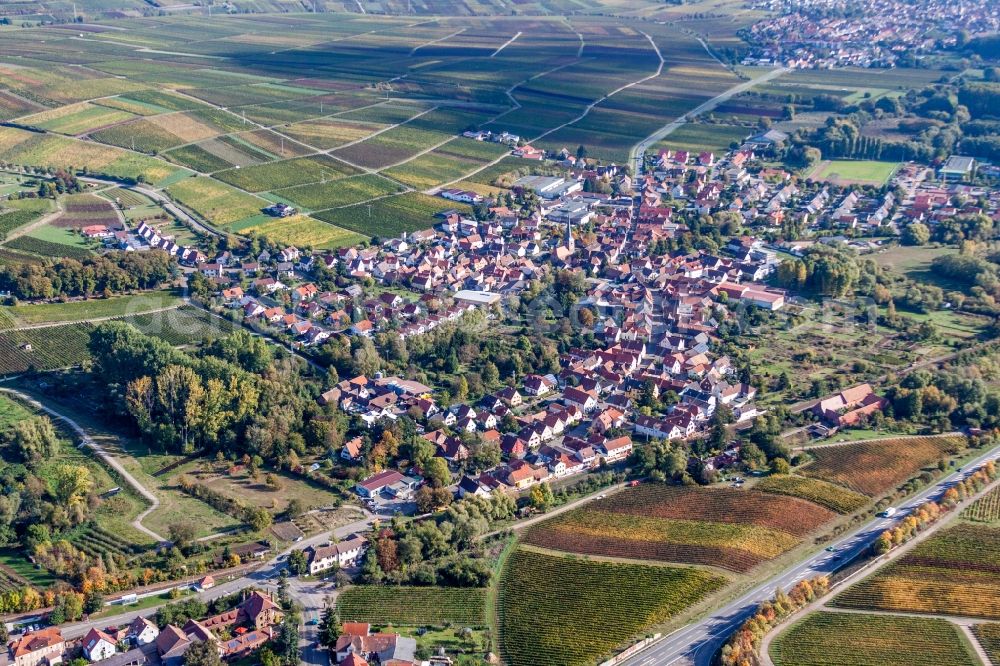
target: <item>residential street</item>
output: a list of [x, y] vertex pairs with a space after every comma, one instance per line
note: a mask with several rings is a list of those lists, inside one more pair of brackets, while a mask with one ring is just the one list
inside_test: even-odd
[[923, 502], [939, 498], [949, 488], [987, 461], [1000, 459], [1000, 445], [982, 454], [965, 466], [964, 471], [951, 474], [908, 500], [892, 518], [877, 518], [831, 543], [837, 551], [835, 555], [821, 551], [758, 586], [699, 622], [688, 626], [664, 637], [650, 647], [620, 663], [630, 666], [666, 666], [677, 663], [694, 664], [698, 666], [709, 666], [713, 656], [725, 641], [756, 609], [759, 604], [772, 597], [777, 588], [788, 589], [801, 580], [836, 571], [854, 559], [869, 547], [882, 532], [901, 521]]

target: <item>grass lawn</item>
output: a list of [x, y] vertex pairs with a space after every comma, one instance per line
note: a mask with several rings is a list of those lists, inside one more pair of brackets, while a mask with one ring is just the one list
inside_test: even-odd
[[843, 185], [852, 184], [864, 184], [881, 185], [885, 184], [898, 168], [899, 163], [863, 160], [834, 160], [821, 162], [806, 176], [814, 180], [821, 180]]
[[2, 394], [0, 394], [0, 428], [5, 428], [31, 415], [28, 410], [18, 403]]
[[26, 325], [61, 322], [70, 322], [107, 317], [114, 317], [140, 313], [180, 304], [180, 298], [171, 290], [161, 290], [134, 295], [60, 303], [29, 304], [0, 307], [0, 329]]

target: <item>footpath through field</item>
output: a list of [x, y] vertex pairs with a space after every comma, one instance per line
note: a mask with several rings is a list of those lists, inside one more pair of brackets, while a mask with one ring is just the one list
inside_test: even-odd
[[87, 446], [91, 448], [99, 458], [112, 468], [139, 494], [149, 503], [149, 507], [139, 514], [131, 523], [134, 528], [152, 537], [158, 542], [169, 542], [165, 537], [144, 526], [141, 521], [160, 506], [160, 500], [142, 485], [121, 465], [119, 461], [101, 447], [82, 426], [69, 417], [47, 406], [30, 396], [15, 389], [0, 387], [0, 392], [4, 392], [12, 395], [53, 417], [65, 423], [74, 431], [81, 441], [80, 447]]

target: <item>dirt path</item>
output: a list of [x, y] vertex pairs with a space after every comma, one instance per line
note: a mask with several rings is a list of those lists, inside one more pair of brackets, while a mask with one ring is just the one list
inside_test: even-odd
[[74, 431], [81, 441], [80, 447], [89, 446], [106, 464], [112, 468], [140, 495], [151, 505], [140, 513], [131, 523], [134, 528], [162, 543], [170, 540], [144, 526], [141, 521], [160, 506], [160, 500], [151, 492], [143, 486], [110, 454], [99, 444], [95, 441], [87, 431], [75, 421], [67, 416], [47, 406], [30, 396], [17, 390], [3, 387], [0, 391], [11, 394], [39, 409], [52, 417], [64, 422]]
[[178, 302], [173, 305], [147, 310], [132, 312], [122, 315], [115, 315], [74, 320], [21, 325], [3, 329], [3, 332], [42, 329], [84, 323], [96, 323], [120, 319], [126, 316], [152, 314], [174, 310], [185, 304], [182, 302]]

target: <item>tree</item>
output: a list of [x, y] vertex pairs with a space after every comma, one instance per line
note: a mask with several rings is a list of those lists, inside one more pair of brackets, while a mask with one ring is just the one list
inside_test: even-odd
[[173, 523], [168, 526], [168, 534], [174, 546], [182, 548], [191, 543], [194, 539], [197, 528], [195, 524], [189, 521]]
[[428, 462], [423, 471], [425, 477], [433, 488], [439, 488], [448, 486], [451, 482], [451, 474], [446, 461], [442, 458], [438, 457], [434, 457]]
[[195, 643], [184, 652], [184, 666], [222, 666], [223, 663], [219, 654], [218, 647], [215, 641], [203, 641]]
[[95, 589], [92, 589], [84, 595], [83, 611], [89, 615], [97, 612], [103, 608], [104, 604], [104, 598], [102, 593]]
[[302, 502], [299, 498], [292, 498], [289, 503], [286, 509], [286, 513], [289, 518], [295, 518], [300, 516], [305, 512], [305, 508]]
[[327, 603], [322, 613], [318, 631], [319, 643], [331, 650], [335, 647], [340, 635], [340, 620], [334, 606]]
[[530, 503], [531, 507], [538, 511], [545, 512], [551, 507], [554, 502], [554, 497], [551, 488], [547, 482], [543, 482], [532, 487], [530, 494]]
[[588, 154], [587, 148], [582, 144], [577, 147], [576, 153], [576, 157], [579, 159], [585, 159]]
[[786, 475], [790, 473], [791, 469], [789, 462], [786, 459], [778, 457], [773, 459], [771, 462], [771, 470], [774, 475]]
[[307, 559], [303, 550], [293, 550], [288, 557], [288, 569], [295, 575], [304, 575], [309, 572]]
[[50, 420], [44, 416], [39, 416], [16, 421], [0, 438], [0, 443], [14, 446], [26, 463], [33, 464], [54, 457], [58, 451], [59, 441], [55, 430]]
[[283, 619], [276, 643], [276, 652], [286, 666], [296, 666], [300, 663], [299, 636], [299, 618], [297, 613], [293, 612], [288, 612]]
[[906, 245], [917, 246], [926, 244], [930, 239], [930, 230], [926, 225], [918, 222], [915, 222], [908, 225], [904, 230], [901, 237], [902, 243]]

